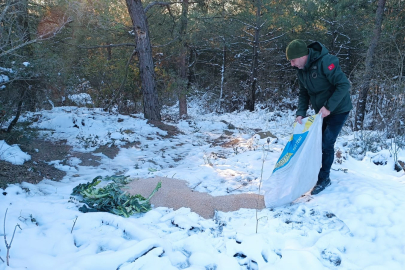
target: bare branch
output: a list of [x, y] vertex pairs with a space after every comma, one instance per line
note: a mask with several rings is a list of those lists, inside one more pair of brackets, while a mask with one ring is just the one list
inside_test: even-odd
[[286, 34], [287, 33], [284, 33], [278, 36], [274, 37], [273, 38], [262, 41], [260, 41], [260, 43], [264, 43], [272, 41], [276, 39], [280, 38]]
[[[181, 1], [177, 1], [179, 2], [153, 2], [149, 4], [148, 5], [144, 10], [144, 11], [146, 14], [148, 10], [154, 6], [157, 5], [169, 7], [171, 5], [176, 4], [180, 4], [184, 2]], [[198, 4], [198, 2], [188, 2], [188, 4]]]
[[78, 216], [76, 216], [76, 220], [75, 218], [71, 231], [71, 233], [72, 233], [75, 226], [76, 222], [78, 218]]
[[243, 30], [244, 33], [252, 37], [254, 36], [254, 35], [245, 30]]
[[170, 5], [178, 3], [183, 3], [181, 2], [153, 2], [149, 4], [145, 7], [144, 12], [147, 13], [149, 9], [156, 5], [169, 7]]
[[31, 40], [27, 42], [25, 42], [21, 44], [6, 51], [3, 51], [1, 54], [0, 52], [0, 57], [1, 57], [5, 55], [9, 54], [21, 48], [37, 42], [41, 40], [42, 39], [33, 39], [35, 40]]
[[247, 23], [243, 21], [236, 18], [233, 18], [232, 20], [231, 18], [231, 22], [234, 20], [241, 23], [242, 24], [246, 26], [251, 28], [255, 28], [255, 26]]
[[85, 49], [93, 49], [104, 48], [121, 47], [129, 46], [130, 47], [136, 47], [136, 44], [132, 43], [124, 43], [122, 44], [112, 44], [106, 45], [90, 46], [78, 46], [78, 48]]
[[3, 21], [4, 16], [5, 18], [5, 13], [6, 15], [8, 8], [9, 10], [10, 4], [6, 4], [5, 8], [3, 10], [2, 14], [0, 16], [0, 21]]
[[[31, 44], [45, 40], [50, 39], [57, 35], [57, 34], [61, 32], [62, 28], [68, 24], [69, 23], [73, 22], [73, 20], [67, 20], [64, 24], [59, 27], [56, 31], [52, 31], [38, 37], [38, 38], [22, 43], [19, 45], [1, 53], [0, 52], [0, 57], [2, 57], [15, 51], [23, 47], [27, 46]], [[48, 36], [49, 34], [49, 38]]]
[[15, 235], [15, 230], [16, 232], [17, 227], [21, 230], [22, 230], [19, 224], [18, 224], [15, 226], [13, 234], [11, 239], [10, 244], [8, 244], [6, 236], [5, 226], [6, 224], [6, 217], [8, 210], [8, 208], [7, 208], [5, 213], [4, 220], [4, 237], [5, 245], [7, 249], [6, 259], [7, 261], [7, 266], [9, 266], [9, 252], [11, 248], [12, 243]]
[[268, 19], [264, 20], [260, 26], [258, 28], [260, 29], [266, 24], [268, 20], [266, 20]]
[[198, 61], [199, 64], [203, 64], [211, 66], [215, 66], [219, 67], [222, 65], [214, 63], [213, 63], [206, 61]]
[[55, 36], [62, 31], [62, 30], [65, 26], [74, 21], [70, 18], [67, 18], [66, 21], [54, 30], [52, 30], [39, 36], [39, 40], [44, 40], [49, 39]]

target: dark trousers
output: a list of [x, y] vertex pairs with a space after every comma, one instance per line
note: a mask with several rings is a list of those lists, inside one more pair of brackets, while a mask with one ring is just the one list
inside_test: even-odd
[[318, 175], [318, 184], [325, 180], [329, 178], [331, 167], [333, 163], [334, 159], [334, 145], [339, 134], [348, 116], [349, 112], [335, 115], [329, 115], [323, 119], [322, 134], [322, 166]]

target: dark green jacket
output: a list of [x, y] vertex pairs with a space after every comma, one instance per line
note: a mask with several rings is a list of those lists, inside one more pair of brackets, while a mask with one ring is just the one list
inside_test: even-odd
[[320, 42], [315, 42], [307, 46], [309, 52], [307, 62], [303, 69], [299, 69], [297, 73], [300, 87], [298, 107], [296, 115], [305, 117], [310, 101], [312, 106], [316, 113], [324, 106], [330, 111], [332, 115], [348, 112], [352, 109], [352, 105], [350, 95], [350, 91], [351, 85], [347, 78], [340, 68], [339, 61], [337, 57], [328, 53], [328, 51]]

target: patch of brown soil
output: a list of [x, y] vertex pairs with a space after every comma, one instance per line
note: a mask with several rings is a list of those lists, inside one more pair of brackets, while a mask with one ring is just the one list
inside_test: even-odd
[[21, 165], [14, 165], [8, 162], [4, 161], [0, 161], [0, 188], [5, 189], [8, 184], [27, 182], [36, 184], [45, 178], [53, 180], [61, 180], [66, 174], [66, 172], [57, 169], [53, 166], [41, 161], [37, 162], [31, 160]]
[[105, 145], [97, 148], [94, 152], [95, 153], [101, 153], [108, 157], [108, 158], [113, 159], [117, 156], [119, 152], [119, 148], [116, 146], [110, 146], [112, 147], [106, 146]]
[[99, 156], [95, 156], [91, 153], [73, 152], [72, 151], [69, 155], [69, 157], [75, 157], [81, 160], [81, 162], [77, 165], [86, 166], [90, 166], [95, 167], [100, 165], [101, 161], [101, 157]]
[[161, 181], [162, 185], [158, 192], [155, 193], [150, 202], [155, 207], [167, 207], [176, 210], [182, 207], [190, 208], [194, 212], [205, 218], [213, 218], [215, 211], [220, 211], [225, 212], [236, 211], [242, 208], [255, 209], [265, 209], [264, 198], [262, 195], [254, 194], [240, 194], [221, 196], [211, 196], [211, 194], [194, 191], [188, 186], [186, 181], [177, 179], [161, 177], [153, 177], [155, 178], [139, 179], [134, 180], [129, 184], [127, 186], [127, 190], [131, 195], [140, 194], [145, 197], [148, 197], [156, 186], [159, 181]]
[[227, 142], [219, 143], [219, 140], [217, 145], [219, 145], [225, 148], [227, 148], [234, 147], [234, 146], [239, 144], [242, 140], [243, 139], [237, 138], [233, 139], [232, 140]]
[[[22, 151], [30, 155], [31, 159], [22, 165], [17, 165], [4, 161], [0, 161], [0, 188], [4, 189], [9, 184], [25, 182], [34, 183], [34, 184], [39, 182], [45, 178], [57, 181], [61, 180], [66, 174], [66, 172], [56, 169], [53, 165], [49, 165], [48, 162], [56, 160], [60, 160], [62, 164], [66, 164], [69, 158], [76, 157], [81, 160], [80, 166], [100, 166], [101, 157], [93, 155], [92, 153], [84, 153], [72, 151], [72, 147], [66, 144], [66, 140], [54, 142], [36, 138], [35, 139], [23, 137], [16, 142], [12, 142], [11, 144], [17, 143]], [[113, 158], [118, 154], [119, 150], [117, 147], [106, 147], [100, 147], [93, 152], [98, 153], [102, 153], [108, 157]]]
[[177, 129], [177, 127], [166, 124], [160, 121], [152, 120], [148, 120], [148, 124], [149, 124], [167, 132], [167, 135], [162, 137], [166, 138], [170, 138], [183, 133]]
[[278, 138], [269, 131], [254, 130], [256, 131], [256, 135], [257, 133], [260, 137], [260, 139], [271, 138]]
[[53, 180], [61, 180], [66, 174], [66, 172], [58, 170], [54, 166], [46, 163], [55, 160], [65, 160], [68, 156], [71, 150], [70, 146], [66, 145], [66, 141], [52, 142], [46, 141], [39, 139], [29, 139], [25, 138], [18, 141], [19, 148], [31, 156], [31, 159], [22, 165], [17, 165], [4, 161], [0, 161], [0, 188], [6, 188], [8, 184], [25, 182], [34, 183], [34, 184], [39, 182], [45, 178]]
[[55, 160], [64, 160], [68, 156], [71, 151], [72, 147], [66, 144], [66, 140], [56, 141], [58, 142], [52, 142], [40, 139], [32, 139], [28, 140], [19, 141], [18, 144], [21, 150], [31, 155], [31, 160], [36, 162], [40, 161], [49, 162]]
[[140, 148], [141, 144], [141, 142], [139, 141], [134, 141], [136, 142], [127, 143], [121, 147], [128, 149], [134, 147], [138, 149]]

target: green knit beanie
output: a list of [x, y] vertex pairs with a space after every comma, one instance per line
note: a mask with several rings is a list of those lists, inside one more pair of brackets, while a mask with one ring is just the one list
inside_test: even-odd
[[296, 39], [296, 40], [291, 41], [288, 45], [286, 49], [286, 56], [288, 61], [292, 60], [293, 59], [299, 58], [303, 56], [308, 55], [308, 50], [307, 46], [303, 40]]

